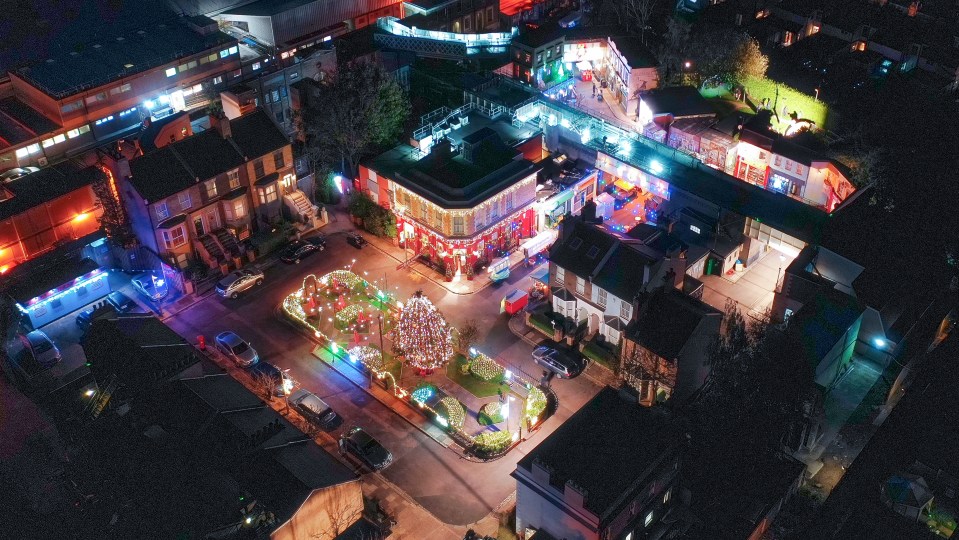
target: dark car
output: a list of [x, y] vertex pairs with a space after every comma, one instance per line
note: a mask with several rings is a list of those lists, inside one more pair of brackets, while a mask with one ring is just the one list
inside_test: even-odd
[[107, 295], [106, 300], [107, 303], [112, 306], [117, 313], [126, 313], [140, 310], [138, 304], [133, 300], [121, 292], [117, 291], [113, 291]]
[[280, 257], [283, 262], [290, 264], [297, 264], [303, 259], [315, 253], [321, 252], [325, 250], [326, 242], [324, 238], [319, 237], [302, 240], [296, 240], [291, 242]]
[[257, 362], [250, 371], [254, 379], [262, 379], [265, 383], [270, 385], [271, 391], [273, 395], [278, 396], [284, 395], [285, 387], [292, 388], [292, 381], [286, 371], [280, 369], [276, 366], [268, 362]]
[[347, 236], [347, 242], [358, 249], [362, 249], [368, 242], [360, 235], [356, 233], [349, 233]]
[[288, 399], [291, 407], [299, 412], [310, 422], [322, 428], [329, 428], [337, 418], [337, 414], [329, 405], [316, 395], [304, 389], [299, 389]]
[[84, 333], [88, 330], [92, 323], [93, 314], [94, 310], [90, 308], [80, 312], [76, 317], [75, 321], [78, 328]]
[[392, 454], [370, 435], [359, 427], [353, 427], [346, 433], [341, 436], [339, 440], [340, 453], [347, 453], [352, 455], [374, 470], [382, 470], [389, 466], [393, 460]]

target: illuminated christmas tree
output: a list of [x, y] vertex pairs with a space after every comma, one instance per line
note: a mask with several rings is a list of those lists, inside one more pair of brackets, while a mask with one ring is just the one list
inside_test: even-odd
[[405, 357], [408, 364], [421, 370], [434, 370], [446, 364], [453, 355], [451, 330], [443, 317], [433, 304], [419, 290], [408, 301], [402, 309], [394, 329], [396, 346]]

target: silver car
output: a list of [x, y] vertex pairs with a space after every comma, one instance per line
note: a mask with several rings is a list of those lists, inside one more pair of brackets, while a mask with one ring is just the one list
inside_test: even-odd
[[262, 271], [245, 269], [234, 271], [227, 275], [218, 282], [216, 286], [217, 293], [222, 297], [236, 299], [240, 293], [245, 291], [255, 286], [261, 285], [264, 279], [264, 275]]
[[248, 368], [253, 366], [258, 363], [259, 359], [257, 352], [250, 345], [250, 344], [231, 331], [227, 331], [215, 336], [216, 348], [224, 355], [229, 358], [241, 367]]
[[42, 331], [38, 330], [34, 330], [25, 335], [21, 335], [20, 339], [25, 348], [29, 350], [31, 354], [39, 366], [45, 369], [56, 365], [61, 359], [61, 353], [52, 340]]
[[535, 349], [532, 354], [535, 363], [553, 372], [561, 378], [570, 378], [572, 374], [569, 368], [560, 360], [558, 351], [550, 347], [540, 346]]

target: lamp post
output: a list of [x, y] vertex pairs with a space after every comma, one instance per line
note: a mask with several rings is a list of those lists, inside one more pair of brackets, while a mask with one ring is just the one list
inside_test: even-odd
[[780, 261], [779, 268], [777, 271], [777, 275], [776, 282], [774, 286], [775, 288], [775, 292], [779, 292], [780, 286], [780, 278], [782, 270], [782, 266], [786, 257], [782, 253], [778, 256]]
[[[377, 317], [378, 319], [379, 338], [380, 344], [381, 356], [384, 362], [385, 367], [385, 354], [383, 338], [383, 316], [381, 312]], [[370, 383], [372, 387], [372, 370], [370, 370]]]

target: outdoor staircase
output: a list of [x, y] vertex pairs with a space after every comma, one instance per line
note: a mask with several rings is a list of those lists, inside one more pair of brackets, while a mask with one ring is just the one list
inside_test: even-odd
[[311, 203], [304, 193], [300, 190], [295, 190], [290, 193], [284, 195], [284, 202], [291, 213], [294, 221], [308, 224], [312, 224], [312, 220], [316, 215], [317, 207]]
[[234, 235], [224, 228], [222, 228], [212, 233], [218, 242], [231, 258], [237, 258], [242, 256], [244, 250], [243, 249]]
[[201, 244], [212, 260], [211, 262], [218, 266], [229, 263], [226, 255], [215, 238], [209, 234], [205, 234], [199, 238]]

